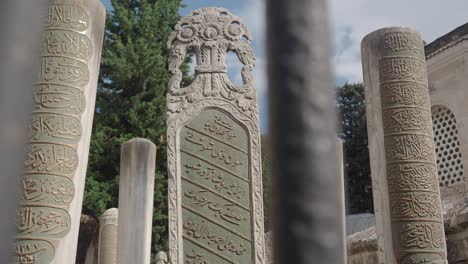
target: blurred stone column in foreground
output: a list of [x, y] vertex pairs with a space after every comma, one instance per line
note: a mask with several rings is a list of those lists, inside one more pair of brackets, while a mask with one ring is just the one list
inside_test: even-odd
[[38, 80], [33, 90], [33, 111], [29, 127], [24, 168], [25, 175], [20, 184], [19, 205], [16, 216], [17, 232], [17, 256], [16, 263], [27, 263], [32, 260], [39, 264], [50, 263], [60, 264], [69, 263], [76, 258], [76, 252], [89, 148], [91, 134], [105, 20], [105, 8], [99, 0], [48, 0], [48, 16], [44, 17], [43, 22], [45, 27], [42, 33], [40, 57], [40, 70], [26, 75], [37, 75]]
[[336, 157], [339, 179], [339, 185], [341, 197], [340, 215], [341, 225], [341, 230], [342, 238], [341, 245], [342, 247], [338, 250], [344, 252], [342, 255], [343, 258], [341, 263], [346, 264], [347, 260], [346, 228], [346, 199], [344, 167], [344, 162], [343, 143], [341, 139], [337, 137], [336, 141], [337, 145], [337, 159]]
[[[368, 125], [372, 175], [373, 179], [379, 176], [378, 184], [373, 183], [383, 202], [375, 204], [376, 208], [379, 245], [385, 254], [385, 259], [380, 258], [379, 263], [446, 263], [446, 251], [444, 229], [441, 210], [441, 204], [434, 145], [428, 84], [423, 42], [419, 33], [411, 29], [395, 27], [382, 29], [368, 35], [362, 42], [362, 50], [368, 121]], [[394, 260], [387, 255], [393, 255]]]
[[268, 0], [267, 4], [268, 62], [270, 109], [270, 124], [272, 161], [274, 204], [274, 247], [275, 261], [280, 264], [343, 263], [344, 257], [341, 211], [342, 197], [340, 186], [340, 176], [336, 159], [337, 155], [335, 101], [333, 97], [334, 82], [331, 74], [328, 26], [328, 11], [325, 0]]
[[152, 227], [154, 184], [155, 175], [156, 147], [153, 143], [146, 139], [136, 138], [122, 144], [121, 151], [120, 185], [119, 192], [119, 216], [118, 239], [118, 263], [123, 264], [149, 264], [151, 255], [151, 243]]
[[99, 248], [98, 253], [99, 257], [98, 260], [98, 264], [117, 264], [117, 253], [118, 231], [118, 208], [112, 208], [107, 210], [106, 210], [104, 214], [100, 217], [99, 222]]
[[12, 263], [13, 258], [12, 247], [14, 234], [15, 212], [17, 204], [17, 186], [22, 174], [22, 164], [24, 160], [24, 144], [26, 133], [25, 129], [32, 106], [32, 100], [31, 89], [36, 76], [32, 72], [38, 72], [39, 66], [40, 35], [41, 29], [41, 18], [47, 14], [47, 0], [1, 0], [0, 5], [0, 29], [2, 36], [0, 43], [0, 77], [2, 84], [0, 91], [0, 118], [1, 122], [0, 131], [0, 166], [2, 173], [0, 180], [0, 211], [3, 215], [0, 219], [0, 263]]

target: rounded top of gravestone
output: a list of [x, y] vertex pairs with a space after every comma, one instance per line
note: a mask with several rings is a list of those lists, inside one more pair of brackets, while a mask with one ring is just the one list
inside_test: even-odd
[[100, 219], [101, 218], [112, 217], [117, 217], [118, 215], [118, 209], [116, 208], [112, 208], [107, 210], [101, 215]]
[[[181, 112], [191, 105], [196, 101], [206, 98], [220, 98], [231, 101], [235, 100], [239, 108], [252, 115], [256, 114], [256, 99], [255, 84], [253, 72], [256, 60], [251, 44], [252, 38], [246, 26], [239, 17], [232, 14], [228, 9], [215, 7], [196, 9], [188, 16], [181, 19], [176, 25], [168, 40], [169, 57], [168, 62], [168, 68], [172, 75], [168, 85], [167, 103], [168, 116]], [[242, 85], [234, 84], [229, 78], [228, 71], [227, 56], [234, 53], [242, 66], [241, 74], [242, 78]], [[195, 55], [196, 60], [194, 81], [186, 87], [182, 87], [183, 80], [183, 74], [181, 67], [188, 57]], [[212, 85], [204, 85], [206, 80], [211, 80]]]
[[163, 263], [167, 262], [168, 260], [167, 254], [163, 251], [161, 251], [157, 253], [156, 258], [157, 264], [158, 262], [159, 261], [163, 261]]
[[156, 152], [157, 147], [156, 146], [153, 142], [145, 138], [134, 138], [122, 144], [122, 149], [125, 148], [130, 148], [134, 147], [139, 148], [143, 147], [149, 151], [152, 152]]

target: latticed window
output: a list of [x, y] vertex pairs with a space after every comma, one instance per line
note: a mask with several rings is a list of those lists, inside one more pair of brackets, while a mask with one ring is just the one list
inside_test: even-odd
[[434, 106], [432, 109], [432, 113], [434, 134], [434, 138], [436, 147], [437, 163], [438, 167], [439, 183], [441, 187], [447, 187], [464, 182], [463, 166], [461, 153], [460, 144], [455, 116], [450, 109], [444, 106]]

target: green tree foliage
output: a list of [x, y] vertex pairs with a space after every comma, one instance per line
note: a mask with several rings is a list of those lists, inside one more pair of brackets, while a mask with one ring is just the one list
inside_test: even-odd
[[343, 140], [347, 201], [348, 214], [373, 212], [372, 184], [371, 183], [367, 132], [364, 91], [364, 87], [361, 82], [356, 84], [347, 84], [337, 89], [337, 102], [341, 125], [340, 136]]
[[157, 155], [153, 226], [153, 253], [168, 249], [167, 218], [167, 208], [166, 135], [165, 100], [166, 86], [170, 77], [166, 67], [167, 57], [166, 44], [168, 37], [179, 17], [180, 0], [112, 0], [113, 10], [109, 12], [107, 19], [95, 115], [83, 209], [84, 213], [99, 217], [106, 209], [118, 206], [118, 192], [120, 153], [121, 144], [135, 137], [147, 138], [156, 144], [158, 148]]

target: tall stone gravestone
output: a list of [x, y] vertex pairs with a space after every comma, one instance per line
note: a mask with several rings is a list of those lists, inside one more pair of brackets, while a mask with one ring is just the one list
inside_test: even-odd
[[378, 242], [379, 246], [379, 263], [390, 264], [394, 263], [409, 264], [429, 263], [440, 264], [446, 263], [446, 249], [436, 162], [435, 147], [433, 136], [430, 102], [423, 42], [419, 33], [411, 29], [394, 27], [382, 29], [368, 35], [362, 42], [362, 50], [370, 152]]
[[[253, 51], [250, 45], [251, 37], [241, 19], [224, 8], [203, 8], [194, 11], [178, 23], [168, 42], [170, 51], [169, 68], [172, 75], [168, 88], [167, 99], [169, 194], [170, 260], [172, 264], [185, 263], [264, 263], [264, 238], [260, 146], [256, 92], [252, 72], [255, 62]], [[243, 85], [234, 85], [228, 77], [226, 58], [228, 52], [234, 52], [243, 65], [242, 71]], [[182, 88], [183, 73], [180, 68], [190, 54], [196, 55], [195, 77], [191, 84]]]
[[19, 192], [19, 205], [16, 216], [17, 238], [15, 249], [15, 263], [60, 264], [74, 262], [77, 245], [89, 147], [93, 117], [105, 17], [105, 8], [99, 0], [49, 0], [49, 11], [45, 21], [45, 29], [42, 33], [42, 41], [40, 57], [41, 69], [37, 74], [38, 80], [33, 90], [33, 111], [30, 123], [24, 166], [24, 177], [21, 181]]

